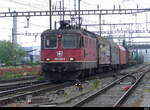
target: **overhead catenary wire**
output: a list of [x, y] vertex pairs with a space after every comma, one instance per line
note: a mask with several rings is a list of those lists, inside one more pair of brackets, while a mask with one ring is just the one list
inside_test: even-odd
[[89, 3], [83, 0], [80, 1], [89, 6], [90, 5], [97, 6], [97, 4]]
[[[23, 2], [25, 1], [21, 2], [19, 1], [21, 0], [17, 1], [19, 0], [6, 0], [15, 4], [16, 4], [28, 7], [33, 8], [35, 8], [39, 10], [45, 10], [46, 7], [44, 5], [44, 8], [40, 8], [39, 5], [37, 7], [36, 5], [32, 3], [32, 4], [28, 2]], [[48, 5], [47, 4], [47, 6], [48, 6]], [[42, 5], [42, 7], [43, 7], [43, 6]]]
[[[48, 27], [48, 26], [37, 24], [31, 23], [29, 24], [37, 27], [49, 28]], [[26, 22], [17, 20], [18, 23], [21, 23], [26, 24]], [[9, 19], [10, 18], [6, 18], [2, 20], [13, 21]]]
[[[39, 4], [40, 2], [42, 7], [44, 4], [46, 7], [46, 2], [47, 4], [48, 0], [37, 0], [38, 2], [39, 3], [34, 3], [36, 1], [34, 0], [32, 0], [33, 2], [33, 4], [32, 5], [29, 5], [29, 7], [33, 8], [37, 7], [38, 5], [35, 5], [36, 6], [35, 7], [31, 7], [34, 6], [34, 5], [35, 4]], [[82, 3], [85, 4], [85, 7], [87, 3], [87, 7], [89, 4], [95, 6], [98, 4], [93, 4], [92, 2], [92, 4], [87, 2], [86, 0], [81, 0]], [[15, 0], [8, 0], [10, 1], [14, 1], [21, 2], [21, 4], [23, 0], [19, 1]], [[25, 4], [29, 4], [28, 3], [27, 1], [29, 0], [25, 1], [24, 0]], [[71, 0], [68, 1], [71, 2]], [[23, 5], [22, 3], [21, 7]], [[55, 0], [54, 1], [55, 3]], [[58, 1], [59, 0], [57, 0], [57, 1]], [[30, 2], [29, 1], [29, 3], [30, 3]], [[42, 2], [43, 2], [43, 3], [42, 4]], [[71, 4], [71, 3], [70, 2], [70, 4]], [[18, 5], [19, 5], [19, 4], [18, 3]], [[26, 8], [26, 5], [25, 6]], [[83, 6], [82, 5], [82, 7], [83, 7]], [[39, 6], [40, 6], [40, 5], [39, 5]]]

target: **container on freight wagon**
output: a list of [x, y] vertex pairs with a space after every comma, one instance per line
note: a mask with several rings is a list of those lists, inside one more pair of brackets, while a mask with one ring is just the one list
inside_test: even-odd
[[119, 61], [119, 50], [118, 45], [113, 42], [110, 42], [111, 46], [111, 64], [113, 65], [121, 63]]
[[119, 48], [120, 61], [120, 64], [127, 64], [127, 52], [125, 48], [121, 46], [118, 46]]

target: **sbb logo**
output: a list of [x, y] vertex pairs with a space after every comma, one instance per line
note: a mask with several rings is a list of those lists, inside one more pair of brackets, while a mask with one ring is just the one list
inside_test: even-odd
[[57, 51], [57, 57], [62, 57], [63, 55], [63, 51]]

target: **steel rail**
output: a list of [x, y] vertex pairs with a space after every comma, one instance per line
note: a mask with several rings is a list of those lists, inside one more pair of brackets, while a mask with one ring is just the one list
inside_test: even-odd
[[30, 85], [43, 83], [44, 81], [33, 80], [31, 81], [27, 81], [14, 83], [6, 84], [0, 84], [0, 91], [8, 90], [17, 88], [24, 87]]
[[[79, 107], [83, 105], [91, 100], [97, 96], [103, 93], [110, 88], [116, 85], [117, 83], [118, 82], [124, 79], [132, 74], [136, 73], [135, 72], [134, 70], [134, 72], [130, 72], [126, 75], [116, 80], [104, 87], [98, 91], [95, 92], [86, 98], [85, 98], [71, 106], [72, 107]], [[144, 65], [146, 66], [142, 67], [135, 71], [137, 72], [137, 71], [141, 72], [141, 69], [148, 66], [149, 65]]]
[[[33, 86], [27, 89], [30, 89], [30, 92], [28, 91], [27, 91], [23, 93], [13, 94], [13, 96], [9, 96], [3, 97], [0, 99], [0, 106], [2, 106], [2, 105], [11, 103], [15, 100], [22, 98], [24, 98], [22, 99], [26, 98], [27, 95], [31, 95], [35, 96], [39, 94], [47, 91], [51, 91], [61, 88], [71, 85], [72, 83], [69, 82], [68, 84], [68, 82], [63, 84], [57, 85], [48, 85], [51, 87], [47, 87], [47, 85], [45, 88], [41, 87], [37, 89], [35, 88], [34, 87], [36, 86]], [[31, 91], [32, 88], [33, 90], [33, 88], [37, 90], [35, 90]], [[19, 92], [17, 90], [16, 88], [16, 92]], [[11, 93], [14, 93], [12, 90]], [[2, 93], [2, 94], [6, 94], [4, 93], [6, 92]], [[139, 71], [141, 69], [140, 67]], [[5, 93], [8, 94], [8, 92]], [[133, 71], [132, 73], [134, 73]], [[25, 91], [25, 88], [24, 89]]]
[[19, 78], [10, 79], [0, 80], [0, 84], [4, 83], [8, 83], [13, 82], [25, 80], [29, 80], [37, 78], [37, 76], [29, 76], [25, 77]]
[[25, 99], [27, 95], [37, 96], [38, 95], [44, 92], [48, 91], [51, 92], [49, 91], [53, 91], [57, 89], [58, 89], [71, 85], [71, 83], [67, 83], [69, 82], [57, 85], [51, 85], [50, 87], [42, 88], [38, 90], [36, 90], [22, 94], [18, 94], [10, 97], [1, 98], [0, 101], [0, 107], [7, 104], [11, 103], [15, 100], [20, 99], [20, 98]]
[[47, 86], [51, 84], [52, 83], [45, 82], [43, 83], [30, 86], [23, 87], [15, 89], [5, 91], [1, 91], [0, 93], [0, 97], [12, 94], [16, 92], [18, 92], [30, 90], [34, 88], [34, 89], [38, 88], [42, 86], [46, 86], [47, 84]]
[[149, 72], [149, 68], [148, 70], [143, 72], [143, 73], [131, 87], [124, 93], [120, 99], [118, 99], [118, 101], [112, 106], [114, 107], [118, 107], [122, 105], [132, 92], [137, 86], [146, 73]]
[[116, 80], [104, 87], [98, 91], [95, 92], [86, 98], [82, 100], [79, 102], [75, 103], [72, 107], [79, 107], [88, 102], [97, 96], [101, 94], [110, 88], [117, 84], [117, 82], [121, 81], [122, 80], [127, 77], [128, 77], [129, 74], [126, 75], [121, 78]]

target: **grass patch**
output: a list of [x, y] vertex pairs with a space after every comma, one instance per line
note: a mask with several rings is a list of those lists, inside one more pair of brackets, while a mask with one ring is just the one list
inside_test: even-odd
[[[5, 72], [4, 74], [0, 76], [0, 79], [7, 79], [20, 78], [25, 76], [36, 75], [37, 75], [37, 72], [24, 72], [20, 73], [10, 72]], [[41, 79], [42, 81], [42, 78]]]
[[44, 77], [43, 76], [40, 76], [36, 79], [39, 81], [45, 80], [44, 79]]
[[94, 90], [100, 87], [101, 83], [101, 81], [97, 79], [93, 82], [93, 88]]
[[19, 78], [23, 76], [23, 74], [18, 74], [11, 72], [7, 72], [1, 76], [2, 79], [6, 79]]
[[145, 90], [147, 91], [145, 92], [150, 92], [150, 88]]

